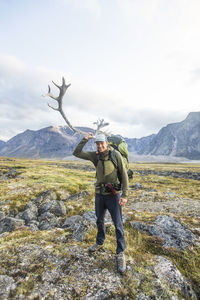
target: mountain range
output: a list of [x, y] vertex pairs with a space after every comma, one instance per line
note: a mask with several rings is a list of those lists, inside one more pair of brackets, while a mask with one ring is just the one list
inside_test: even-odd
[[[129, 152], [141, 155], [152, 155], [156, 156], [161, 155], [173, 157], [182, 157], [195, 160], [200, 160], [200, 112], [190, 112], [184, 121], [169, 124], [161, 129], [157, 134], [153, 134], [142, 138], [124, 138], [127, 143]], [[66, 126], [51, 126], [35, 131], [31, 130], [27, 130], [22, 133], [18, 134], [6, 142], [0, 140], [0, 156], [32, 158], [58, 158], [63, 159], [69, 157], [72, 153], [75, 147], [82, 137], [81, 135], [75, 134]], [[94, 150], [95, 148], [94, 141], [89, 141], [84, 149], [89, 150]], [[91, 128], [80, 127], [78, 128], [85, 132], [94, 131]]]

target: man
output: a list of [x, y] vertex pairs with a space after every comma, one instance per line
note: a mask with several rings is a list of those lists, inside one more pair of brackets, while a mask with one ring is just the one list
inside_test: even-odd
[[[124, 257], [125, 243], [122, 219], [122, 210], [121, 206], [125, 205], [127, 201], [128, 189], [128, 178], [126, 169], [121, 154], [108, 145], [107, 137], [102, 133], [98, 133], [95, 137], [92, 133], [88, 133], [79, 143], [73, 153], [74, 156], [93, 162], [96, 168], [95, 198], [95, 211], [97, 219], [97, 228], [98, 230], [96, 238], [96, 243], [88, 248], [89, 252], [95, 252], [101, 248], [105, 239], [105, 231], [104, 220], [106, 209], [110, 212], [115, 227], [117, 243], [117, 247], [116, 252], [119, 272], [123, 273], [126, 269], [125, 256]], [[95, 138], [96, 148], [97, 146], [97, 152], [85, 152], [82, 150], [85, 144], [92, 138]], [[111, 152], [115, 150], [115, 154], [117, 163], [117, 169], [111, 159]], [[119, 194], [122, 188], [122, 195]]]

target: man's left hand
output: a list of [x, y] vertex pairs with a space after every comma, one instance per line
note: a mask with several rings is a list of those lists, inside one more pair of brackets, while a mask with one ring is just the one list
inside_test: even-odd
[[127, 203], [127, 199], [125, 198], [120, 198], [119, 203], [122, 207], [123, 206]]

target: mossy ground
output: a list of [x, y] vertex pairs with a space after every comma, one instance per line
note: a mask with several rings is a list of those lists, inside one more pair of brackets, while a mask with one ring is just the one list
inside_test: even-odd
[[[94, 210], [94, 192], [95, 172], [79, 168], [68, 168], [65, 161], [33, 160], [24, 159], [0, 158], [0, 170], [5, 173], [10, 168], [15, 168], [18, 172], [17, 177], [1, 181], [0, 194], [0, 201], [2, 209], [6, 212], [13, 210], [17, 212], [22, 211], [28, 201], [47, 189], [53, 189], [61, 199], [66, 195], [70, 195], [85, 190], [89, 191], [91, 194], [81, 201], [75, 201], [71, 200], [66, 202], [67, 210], [67, 216], [78, 214], [82, 215], [85, 211]], [[171, 259], [182, 273], [191, 283], [196, 292], [200, 297], [200, 246], [192, 247], [184, 251], [179, 252], [174, 249], [169, 249], [163, 248], [159, 239], [150, 236], [139, 232], [126, 223], [125, 227], [126, 245], [127, 243], [126, 256], [128, 264], [134, 268], [135, 272], [143, 272], [144, 279], [140, 289], [147, 294], [151, 295], [152, 291], [151, 285], [153, 273], [149, 271], [155, 255], [162, 255]], [[185, 172], [200, 172], [200, 165], [184, 164], [132, 164], [131, 166], [134, 171], [134, 177], [129, 181], [132, 188], [136, 182], [140, 182], [144, 186], [144, 190], [136, 190], [130, 189], [129, 202], [133, 201], [133, 197], [137, 199], [142, 193], [150, 188], [157, 190], [156, 199], [162, 201], [169, 191], [174, 193], [181, 198], [190, 198], [200, 201], [200, 188], [199, 181], [181, 178], [174, 178], [170, 176], [165, 177], [156, 175], [141, 176], [137, 171], [146, 169], [153, 170], [161, 170]], [[11, 273], [12, 269], [17, 267], [18, 261], [18, 253], [17, 249], [27, 244], [33, 244], [48, 248], [56, 256], [66, 256], [65, 248], [66, 244], [74, 244], [70, 230], [65, 230], [39, 231], [33, 232], [27, 229], [24, 229], [4, 234], [0, 240], [0, 264], [1, 274], [6, 274]], [[122, 277], [122, 286], [118, 296], [122, 297], [126, 296], [133, 300], [137, 291], [138, 283], [129, 271]], [[30, 278], [18, 285], [18, 294], [24, 294], [32, 288], [33, 281], [40, 277], [34, 277], [37, 268], [37, 272], [43, 272], [45, 261], [36, 266], [33, 259], [32, 268], [30, 271]], [[157, 213], [129, 211], [126, 207], [123, 210], [130, 220], [138, 220], [146, 222], [151, 222], [156, 219]], [[115, 253], [116, 242], [115, 241], [115, 230], [113, 225], [106, 227], [107, 235], [104, 247], [108, 253]], [[107, 259], [103, 251], [96, 258], [96, 263], [98, 267], [107, 268], [116, 272], [116, 264], [111, 260]], [[174, 216], [188, 226], [193, 228], [196, 227], [200, 228], [200, 222], [199, 218], [179, 215]], [[95, 241], [96, 231], [96, 227], [86, 234], [84, 241], [80, 245], [80, 247], [86, 248]], [[87, 163], [78, 161], [72, 164], [85, 166]], [[73, 162], [67, 162], [68, 166]]]
[[14, 178], [9, 179], [1, 182], [0, 195], [0, 201], [6, 204], [7, 211], [8, 210], [12, 209], [16, 211], [22, 211], [30, 198], [36, 198], [43, 190], [52, 189], [61, 197], [64, 195], [70, 195], [87, 189], [93, 196], [94, 194], [93, 188], [95, 180], [94, 172], [84, 171], [77, 169], [70, 169], [65, 167], [66, 162], [62, 161], [52, 161], [36, 160], [14, 159], [0, 158], [0, 170], [8, 170], [11, 168], [18, 170], [18, 175]]

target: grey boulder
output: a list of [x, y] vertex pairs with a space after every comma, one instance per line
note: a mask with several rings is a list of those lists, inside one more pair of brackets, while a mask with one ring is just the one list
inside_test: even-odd
[[179, 250], [185, 249], [191, 245], [195, 244], [197, 240], [196, 236], [187, 227], [181, 223], [176, 219], [170, 216], [165, 215], [163, 216], [158, 216], [155, 223], [152, 225], [148, 225], [144, 223], [140, 222], [131, 222], [131, 226], [141, 231], [146, 231], [152, 235], [155, 236], [160, 237], [163, 241], [163, 246], [166, 247], [173, 247]]
[[6, 232], [10, 232], [14, 230], [18, 229], [22, 227], [24, 227], [24, 222], [25, 224], [24, 220], [20, 219], [18, 219], [10, 217], [6, 217], [0, 221], [0, 234]]
[[66, 209], [65, 205], [63, 201], [56, 200], [52, 200], [52, 201], [47, 202], [41, 205], [39, 209], [39, 213], [40, 215], [46, 212], [49, 212], [53, 214], [58, 217], [63, 216], [66, 214]]

